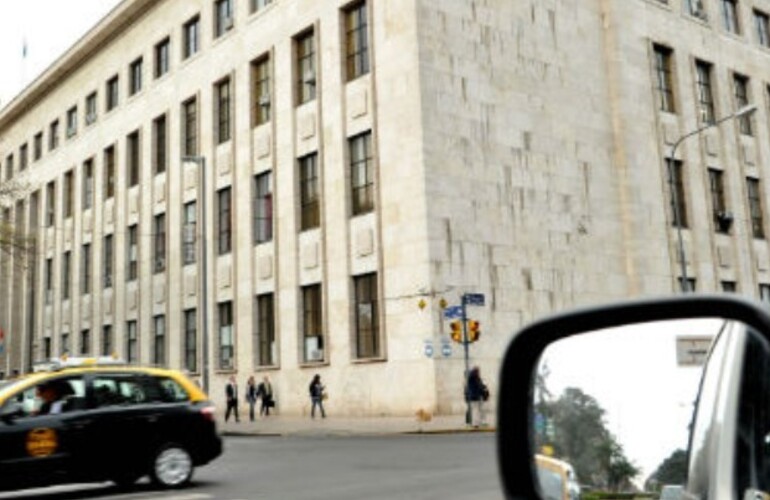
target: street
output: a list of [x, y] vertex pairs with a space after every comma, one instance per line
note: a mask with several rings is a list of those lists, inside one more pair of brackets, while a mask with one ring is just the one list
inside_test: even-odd
[[107, 485], [78, 485], [0, 494], [0, 499], [16, 498], [49, 500], [100, 499], [120, 499], [147, 500], [153, 499], [198, 500], [212, 499], [233, 500], [284, 498], [299, 499], [366, 499], [501, 498], [496, 462], [494, 433], [460, 433], [456, 434], [401, 435], [367, 437], [230, 437], [225, 440], [225, 454], [213, 463], [196, 471], [193, 485], [187, 489], [172, 491], [153, 491], [145, 479], [130, 493], [121, 492]]

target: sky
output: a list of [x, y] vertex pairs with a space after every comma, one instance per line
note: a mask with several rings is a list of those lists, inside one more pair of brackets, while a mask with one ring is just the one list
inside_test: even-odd
[[[0, 108], [6, 105], [101, 19], [118, 4], [121, 0], [0, 0]], [[26, 57], [23, 56], [26, 42]]]

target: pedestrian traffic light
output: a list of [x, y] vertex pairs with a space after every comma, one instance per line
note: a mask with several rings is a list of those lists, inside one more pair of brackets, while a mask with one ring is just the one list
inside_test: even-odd
[[468, 320], [468, 338], [469, 342], [474, 342], [479, 340], [480, 334], [480, 322], [475, 320]]
[[450, 335], [453, 341], [461, 343], [463, 338], [462, 326], [462, 322], [459, 320], [455, 320], [450, 323], [451, 331]]

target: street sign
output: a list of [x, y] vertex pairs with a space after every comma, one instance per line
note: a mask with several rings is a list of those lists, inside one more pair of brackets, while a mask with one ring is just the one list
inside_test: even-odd
[[462, 318], [462, 306], [449, 306], [444, 309], [444, 318], [448, 319]]
[[442, 355], [445, 357], [450, 357], [452, 353], [452, 351], [451, 344], [447, 343], [443, 343], [442, 346]]
[[432, 341], [425, 341], [424, 352], [425, 356], [429, 358], [432, 358], [434, 353], [434, 349]]
[[676, 338], [677, 364], [680, 366], [703, 366], [713, 340], [712, 336], [681, 336]]
[[485, 302], [485, 298], [484, 294], [478, 293], [468, 293], [463, 295], [464, 303], [468, 305], [484, 306]]

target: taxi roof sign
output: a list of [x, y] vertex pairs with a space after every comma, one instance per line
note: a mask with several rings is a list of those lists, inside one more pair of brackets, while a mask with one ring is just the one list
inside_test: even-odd
[[37, 363], [33, 366], [33, 372], [50, 371], [60, 370], [65, 368], [78, 367], [103, 366], [108, 365], [125, 365], [128, 363], [114, 355], [110, 356], [88, 357], [72, 357], [65, 354], [58, 358], [53, 358], [50, 360]]

